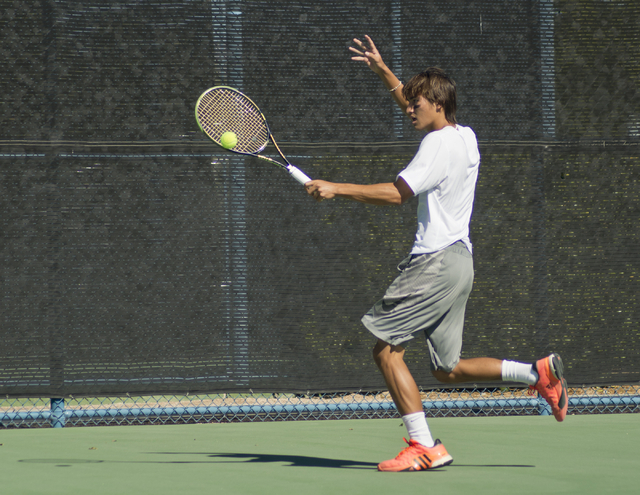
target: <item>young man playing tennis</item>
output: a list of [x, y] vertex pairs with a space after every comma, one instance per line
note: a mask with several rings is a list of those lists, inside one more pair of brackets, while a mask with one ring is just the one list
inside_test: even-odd
[[356, 39], [353, 60], [364, 62], [380, 77], [396, 102], [409, 116], [414, 127], [427, 133], [415, 157], [393, 182], [369, 185], [341, 184], [315, 180], [305, 184], [307, 192], [317, 200], [343, 198], [378, 205], [401, 205], [414, 195], [418, 196], [418, 225], [415, 242], [409, 256], [399, 264], [400, 273], [384, 295], [361, 320], [378, 340], [373, 351], [374, 359], [384, 378], [396, 406], [402, 417], [410, 438], [408, 445], [399, 455], [378, 465], [380, 471], [418, 471], [446, 466], [454, 461], [441, 442], [433, 439], [427, 424], [418, 387], [404, 361], [404, 344], [423, 331], [429, 347], [432, 374], [442, 383], [456, 383], [505, 380], [526, 383], [539, 392], [550, 405], [556, 420], [563, 421], [568, 405], [562, 361], [559, 355], [553, 354], [532, 364], [487, 358], [461, 359], [463, 325], [466, 303], [473, 284], [472, 247], [469, 238], [469, 227], [480, 160], [477, 142], [473, 130], [456, 124], [456, 84], [439, 68], [430, 68], [415, 76], [404, 86], [383, 62], [372, 40], [367, 35], [365, 43]]

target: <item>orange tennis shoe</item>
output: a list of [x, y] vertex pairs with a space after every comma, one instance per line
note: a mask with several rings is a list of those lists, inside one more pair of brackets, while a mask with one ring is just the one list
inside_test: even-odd
[[406, 471], [419, 471], [439, 468], [450, 464], [454, 461], [440, 441], [436, 440], [434, 446], [430, 448], [412, 440], [403, 439], [409, 445], [394, 458], [383, 462], [378, 465], [378, 470], [395, 472]]
[[556, 420], [560, 422], [564, 420], [568, 409], [567, 386], [564, 376], [563, 363], [561, 358], [558, 354], [554, 353], [547, 357], [539, 360], [534, 365], [539, 377], [538, 382], [530, 388], [537, 390], [539, 393], [547, 402], [551, 406], [552, 412]]

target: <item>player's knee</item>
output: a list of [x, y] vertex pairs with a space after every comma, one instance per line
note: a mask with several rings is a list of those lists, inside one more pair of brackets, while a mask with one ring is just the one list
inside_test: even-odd
[[382, 365], [384, 360], [383, 353], [383, 347], [377, 344], [372, 350], [372, 353], [375, 364], [380, 368]]
[[372, 351], [374, 361], [379, 368], [381, 368], [392, 365], [397, 360], [403, 360], [404, 350], [401, 346], [394, 346], [382, 341], [378, 341]]
[[431, 370], [432, 374], [439, 382], [444, 383], [456, 383], [456, 376], [454, 372], [449, 372], [441, 370]]

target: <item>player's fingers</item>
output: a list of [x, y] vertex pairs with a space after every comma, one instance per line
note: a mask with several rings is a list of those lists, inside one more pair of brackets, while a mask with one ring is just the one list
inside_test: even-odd
[[361, 61], [367, 63], [365, 64], [370, 65], [370, 60], [366, 57], [351, 57], [351, 60], [357, 61]]
[[375, 52], [376, 50], [375, 45], [370, 44], [368, 47], [366, 43], [354, 38], [354, 42], [358, 45], [359, 50], [353, 47], [349, 47], [352, 51], [357, 52], [364, 55], [369, 51], [371, 51]]
[[370, 48], [370, 51], [375, 52], [377, 52], [377, 49], [372, 39], [367, 35], [365, 35], [365, 39], [366, 38]]

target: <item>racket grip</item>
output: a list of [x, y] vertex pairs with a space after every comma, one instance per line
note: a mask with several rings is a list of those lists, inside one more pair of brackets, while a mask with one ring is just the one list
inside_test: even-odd
[[289, 165], [288, 170], [291, 176], [301, 184], [303, 185], [307, 182], [311, 181], [311, 179], [304, 173], [299, 169], [293, 165]]

